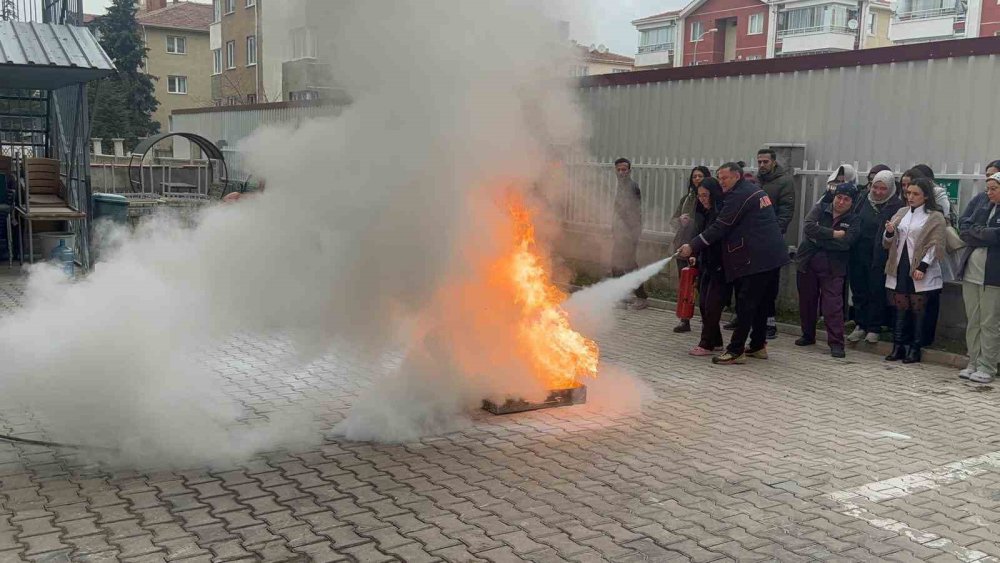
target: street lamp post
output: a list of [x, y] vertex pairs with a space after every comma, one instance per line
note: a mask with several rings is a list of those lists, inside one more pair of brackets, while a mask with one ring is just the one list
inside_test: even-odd
[[717, 31], [717, 28], [712, 28], [705, 31], [698, 36], [698, 38], [694, 40], [695, 45], [694, 45], [692, 66], [696, 66], [698, 61], [697, 60], [697, 49], [698, 45], [704, 36], [710, 33]]

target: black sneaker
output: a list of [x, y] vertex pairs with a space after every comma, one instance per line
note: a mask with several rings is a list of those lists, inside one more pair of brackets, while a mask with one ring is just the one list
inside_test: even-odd
[[844, 348], [840, 347], [831, 347], [831, 356], [834, 358], [845, 358], [846, 354]]
[[691, 332], [691, 328], [690, 321], [683, 318], [680, 322], [673, 330], [674, 333], [684, 333]]
[[814, 345], [817, 342], [813, 339], [809, 339], [805, 337], [801, 337], [795, 340], [794, 344], [801, 347]]
[[738, 324], [738, 319], [734, 316], [731, 320], [724, 324], [722, 328], [726, 330], [735, 330]]
[[768, 326], [766, 332], [766, 340], [773, 340], [777, 338], [777, 326]]

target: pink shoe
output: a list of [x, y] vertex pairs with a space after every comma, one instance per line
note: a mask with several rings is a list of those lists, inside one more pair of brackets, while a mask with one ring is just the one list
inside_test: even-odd
[[714, 352], [711, 350], [703, 348], [699, 346], [697, 346], [688, 351], [689, 355], [694, 356], [702, 357], [703, 356], [711, 356]]

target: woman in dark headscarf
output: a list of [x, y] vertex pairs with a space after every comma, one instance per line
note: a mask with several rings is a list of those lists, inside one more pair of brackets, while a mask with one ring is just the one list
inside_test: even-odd
[[[706, 248], [696, 259], [692, 258], [692, 263], [696, 263], [699, 270], [699, 308], [702, 320], [702, 329], [699, 344], [690, 350], [689, 354], [695, 356], [708, 356], [724, 344], [720, 324], [722, 312], [731, 291], [722, 268], [722, 248], [721, 241]], [[723, 202], [724, 195], [720, 184], [713, 178], [709, 177], [704, 180], [697, 190], [697, 204], [694, 236], [701, 233], [716, 219]]]
[[[711, 177], [709, 169], [704, 166], [696, 166], [690, 172], [687, 190], [678, 203], [671, 220], [674, 235], [673, 246], [675, 251], [688, 242], [698, 233], [695, 223], [697, 219], [696, 214], [698, 191], [704, 180]], [[681, 333], [691, 331], [689, 320], [682, 320], [674, 329], [674, 333]], [[686, 265], [680, 260], [678, 266], [678, 272]]]

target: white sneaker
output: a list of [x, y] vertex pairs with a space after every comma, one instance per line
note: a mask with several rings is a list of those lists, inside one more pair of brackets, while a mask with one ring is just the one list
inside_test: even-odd
[[972, 375], [976, 372], [976, 368], [968, 367], [960, 371], [958, 375], [960, 379], [969, 379], [971, 375]]
[[866, 335], [866, 331], [859, 327], [857, 327], [848, 335], [847, 340], [854, 343], [860, 342]]
[[866, 342], [870, 344], [878, 344], [879, 340], [879, 333], [875, 332], [868, 332], [865, 338]]
[[971, 375], [969, 376], [969, 380], [973, 382], [982, 384], [986, 384], [990, 383], [994, 381], [994, 376], [988, 374], [980, 371], [976, 371]]

